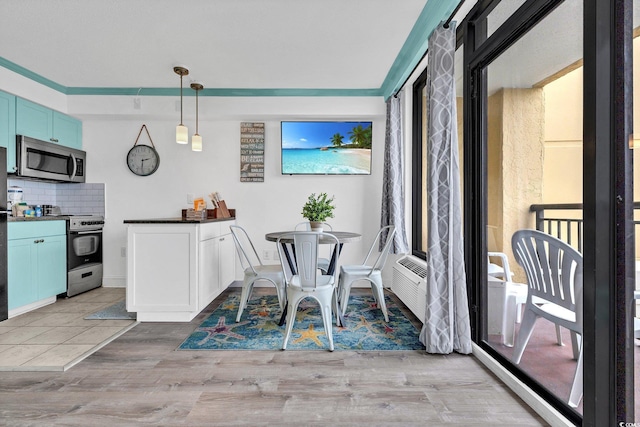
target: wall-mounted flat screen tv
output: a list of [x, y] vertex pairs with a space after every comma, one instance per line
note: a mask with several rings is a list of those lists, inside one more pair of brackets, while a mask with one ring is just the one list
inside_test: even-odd
[[329, 121], [281, 121], [281, 162], [283, 175], [367, 175], [371, 173], [372, 122], [368, 121], [355, 122]]

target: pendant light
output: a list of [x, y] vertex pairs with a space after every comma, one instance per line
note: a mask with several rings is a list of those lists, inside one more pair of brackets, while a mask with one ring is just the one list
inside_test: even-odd
[[190, 70], [182, 66], [174, 66], [173, 71], [180, 76], [180, 109], [181, 115], [180, 124], [176, 128], [176, 142], [179, 144], [188, 144], [188, 131], [187, 127], [183, 123], [183, 96], [182, 92], [183, 86], [183, 76], [188, 75]]
[[192, 82], [190, 86], [192, 89], [196, 91], [196, 131], [192, 138], [192, 151], [202, 151], [202, 137], [198, 133], [198, 92], [203, 89], [203, 85], [197, 82]]

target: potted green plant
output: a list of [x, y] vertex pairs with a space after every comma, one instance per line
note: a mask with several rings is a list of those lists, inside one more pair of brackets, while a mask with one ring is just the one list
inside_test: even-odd
[[316, 193], [312, 193], [303, 207], [302, 213], [303, 217], [309, 220], [312, 231], [322, 231], [322, 223], [328, 218], [333, 218], [333, 211], [335, 207], [333, 204], [334, 197], [329, 198], [326, 193], [321, 193], [316, 197]]

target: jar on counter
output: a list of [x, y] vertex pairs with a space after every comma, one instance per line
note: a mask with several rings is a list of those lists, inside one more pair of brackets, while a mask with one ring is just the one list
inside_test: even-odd
[[38, 217], [42, 217], [43, 212], [42, 211], [42, 207], [40, 205], [36, 205], [35, 210], [35, 216]]

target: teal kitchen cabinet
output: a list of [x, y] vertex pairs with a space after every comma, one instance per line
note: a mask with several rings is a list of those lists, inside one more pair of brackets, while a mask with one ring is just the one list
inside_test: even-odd
[[5, 147], [7, 150], [7, 171], [12, 173], [15, 172], [16, 158], [16, 154], [15, 150], [16, 146], [15, 118], [16, 104], [16, 96], [0, 91], [0, 147]]
[[31, 304], [36, 308], [39, 304], [34, 304], [51, 298], [65, 292], [67, 279], [66, 268], [66, 226], [65, 221], [27, 221], [8, 223], [8, 298], [9, 311]]
[[48, 108], [21, 98], [17, 98], [16, 103], [16, 123], [15, 127], [17, 135], [25, 135], [33, 138], [56, 143], [73, 148], [82, 149], [82, 121]]
[[53, 134], [55, 139], [61, 144], [75, 149], [82, 150], [82, 122], [79, 120], [70, 116], [63, 114], [57, 111], [53, 111]]

